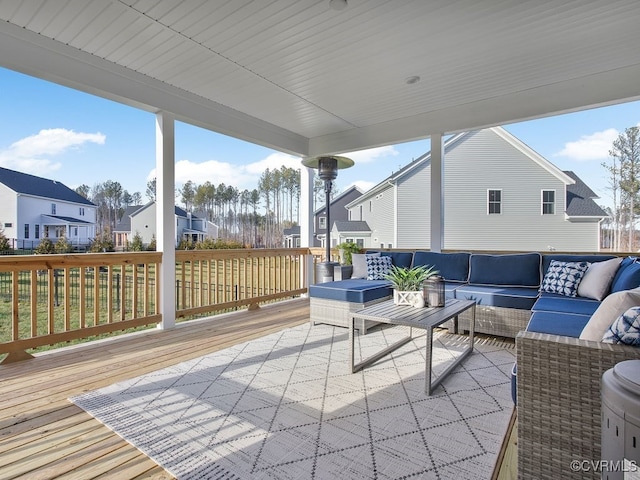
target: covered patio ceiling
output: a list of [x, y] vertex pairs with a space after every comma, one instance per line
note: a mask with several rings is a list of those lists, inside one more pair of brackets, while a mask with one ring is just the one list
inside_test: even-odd
[[5, 67], [153, 112], [166, 111], [181, 121], [299, 156], [345, 152], [538, 117], [640, 99], [640, 3], [636, 0], [459, 0], [350, 0], [344, 9], [331, 8], [329, 0], [0, 0], [0, 65]]

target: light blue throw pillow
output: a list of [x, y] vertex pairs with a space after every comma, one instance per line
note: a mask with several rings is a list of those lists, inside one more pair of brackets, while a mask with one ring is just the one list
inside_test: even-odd
[[553, 293], [571, 297], [577, 296], [578, 287], [589, 266], [589, 262], [564, 262], [552, 260], [545, 275], [540, 289], [542, 292]]
[[636, 306], [630, 308], [623, 314], [614, 321], [605, 333], [602, 339], [602, 343], [625, 344], [635, 346], [640, 346], [640, 306]]
[[377, 257], [366, 255], [367, 271], [367, 280], [384, 280], [386, 275], [388, 274], [390, 270], [392, 265], [392, 261], [391, 257], [387, 256], [381, 256]]

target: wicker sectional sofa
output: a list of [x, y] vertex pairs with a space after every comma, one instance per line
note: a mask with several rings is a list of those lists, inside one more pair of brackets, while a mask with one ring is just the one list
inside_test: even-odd
[[[468, 253], [415, 252], [409, 263], [406, 256], [393, 258], [394, 264], [435, 266], [445, 279], [446, 295], [451, 298], [475, 299], [477, 303], [476, 332], [515, 338], [517, 350], [517, 378], [514, 370], [513, 391], [518, 411], [518, 477], [523, 479], [600, 478], [601, 472], [592, 466], [601, 458], [601, 395], [600, 385], [602, 374], [621, 360], [640, 359], [640, 348], [580, 339], [581, 333], [603, 302], [615, 293], [628, 294], [640, 286], [640, 263], [634, 256], [622, 259], [605, 296], [600, 299], [581, 296], [572, 297], [541, 291], [545, 275], [552, 261], [597, 263], [617, 258], [610, 255], [579, 255], [526, 253], [495, 255]], [[351, 308], [357, 309], [369, 302], [377, 302], [391, 297], [391, 287], [381, 282], [374, 285], [363, 279], [350, 279], [348, 285], [335, 282], [310, 287], [311, 322], [341, 324], [346, 326]], [[365, 302], [342, 308], [343, 316], [339, 323], [321, 309], [328, 290], [346, 287], [371, 291]], [[572, 469], [572, 461], [577, 461], [592, 468]], [[468, 327], [468, 319], [460, 316], [459, 328]], [[332, 302], [341, 303], [334, 290]]]

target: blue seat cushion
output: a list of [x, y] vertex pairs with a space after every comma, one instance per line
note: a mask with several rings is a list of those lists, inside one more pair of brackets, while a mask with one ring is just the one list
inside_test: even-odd
[[532, 313], [529, 323], [526, 329], [528, 331], [573, 337], [578, 338], [590, 318], [590, 315], [583, 315], [567, 313], [540, 311], [537, 311]]
[[413, 252], [380, 252], [380, 256], [387, 256], [391, 257], [393, 265], [397, 267], [403, 268], [407, 268], [411, 266], [413, 259]]
[[540, 311], [569, 313], [591, 316], [597, 309], [601, 303], [600, 301], [581, 297], [568, 297], [560, 294], [546, 293], [542, 293], [531, 309], [533, 312]]
[[541, 281], [541, 274], [540, 270], [541, 254], [535, 253], [490, 255], [488, 254], [472, 254], [470, 257], [470, 272], [469, 283], [476, 284], [508, 286], [527, 287], [532, 287], [539, 288]]
[[538, 288], [494, 286], [478, 285], [463, 285], [455, 290], [456, 298], [461, 299], [475, 300], [478, 305], [530, 310], [534, 304], [538, 296]]
[[621, 263], [612, 282], [611, 289], [611, 293], [637, 288], [640, 284], [640, 263], [637, 262], [635, 257], [626, 257]]
[[433, 267], [438, 271], [438, 275], [448, 281], [467, 282], [469, 275], [469, 261], [471, 254], [463, 252], [457, 253], [447, 253], [424, 251], [416, 251], [413, 258], [413, 266], [424, 265]]
[[312, 285], [308, 288], [310, 297], [350, 302], [355, 303], [365, 303], [393, 295], [391, 283], [385, 280], [349, 279]]
[[454, 282], [446, 281], [444, 282], [445, 286], [445, 298], [449, 299], [453, 299], [457, 297], [455, 294], [457, 289], [464, 285], [463, 284], [459, 282]]

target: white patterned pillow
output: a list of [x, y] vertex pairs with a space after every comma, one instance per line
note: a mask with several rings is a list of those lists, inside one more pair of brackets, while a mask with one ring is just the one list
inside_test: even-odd
[[589, 266], [589, 262], [563, 262], [552, 259], [544, 278], [541, 287], [541, 292], [554, 293], [571, 297], [575, 297], [577, 294], [578, 287]]
[[383, 280], [387, 274], [390, 270], [392, 265], [392, 261], [391, 257], [387, 256], [381, 256], [377, 257], [366, 255], [367, 269], [367, 280]]
[[625, 344], [635, 346], [640, 346], [640, 306], [630, 308], [623, 314], [615, 320], [605, 333], [602, 339], [602, 343]]

